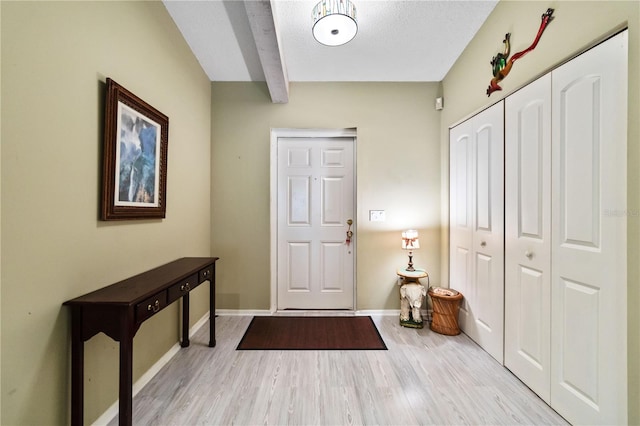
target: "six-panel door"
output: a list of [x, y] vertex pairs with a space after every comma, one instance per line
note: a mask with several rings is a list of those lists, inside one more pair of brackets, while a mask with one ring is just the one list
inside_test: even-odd
[[278, 252], [277, 291], [278, 309], [354, 309], [354, 270], [355, 236], [347, 243], [347, 231], [355, 231], [355, 222], [349, 227], [348, 220], [355, 221], [354, 179], [354, 138], [278, 138]]

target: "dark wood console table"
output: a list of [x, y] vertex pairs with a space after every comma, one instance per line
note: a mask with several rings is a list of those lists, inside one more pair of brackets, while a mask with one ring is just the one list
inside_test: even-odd
[[83, 425], [84, 387], [84, 342], [101, 331], [119, 343], [120, 349], [119, 406], [119, 423], [121, 425], [132, 425], [132, 371], [133, 339], [141, 324], [161, 310], [179, 299], [183, 299], [181, 347], [189, 347], [189, 291], [206, 281], [210, 281], [210, 332], [209, 347], [215, 347], [215, 263], [218, 257], [183, 258], [63, 303], [71, 308], [72, 369], [71, 374], [71, 425]]

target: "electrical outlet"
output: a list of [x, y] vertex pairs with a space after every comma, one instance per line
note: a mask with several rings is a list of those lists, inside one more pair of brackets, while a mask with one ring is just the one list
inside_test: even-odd
[[370, 221], [373, 222], [384, 222], [386, 218], [385, 215], [385, 211], [383, 210], [371, 210], [369, 211], [370, 217]]

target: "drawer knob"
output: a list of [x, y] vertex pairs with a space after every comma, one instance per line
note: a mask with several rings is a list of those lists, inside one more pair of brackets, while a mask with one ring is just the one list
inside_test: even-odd
[[206, 277], [207, 276], [211, 273], [209, 272], [211, 271], [208, 270], [204, 271], [203, 275]]
[[182, 285], [181, 284], [180, 290], [184, 292], [186, 292], [190, 291], [190, 284], [188, 282]]
[[148, 311], [153, 311], [154, 313], [158, 312], [160, 308], [159, 305], [159, 300], [156, 300], [154, 304], [149, 304], [147, 308]]

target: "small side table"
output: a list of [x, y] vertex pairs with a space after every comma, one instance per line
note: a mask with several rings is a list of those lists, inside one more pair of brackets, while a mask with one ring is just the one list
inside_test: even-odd
[[400, 322], [401, 326], [412, 328], [423, 328], [423, 320], [420, 310], [425, 299], [427, 292], [425, 288], [420, 282], [420, 278], [428, 278], [428, 273], [422, 269], [417, 269], [410, 271], [405, 268], [399, 268], [396, 272], [398, 276], [402, 277], [402, 281], [400, 284], [400, 295], [401, 305]]

